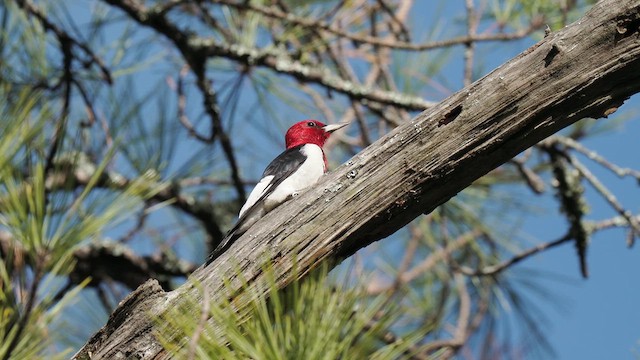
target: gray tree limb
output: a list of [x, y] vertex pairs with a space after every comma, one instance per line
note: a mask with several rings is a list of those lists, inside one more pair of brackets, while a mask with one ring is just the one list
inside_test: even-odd
[[[524, 150], [563, 128], [585, 117], [600, 118], [611, 114], [631, 95], [640, 91], [640, 0], [604, 0], [599, 2], [579, 21], [548, 36], [512, 60], [383, 137], [321, 180], [318, 186], [270, 213], [235, 243], [229, 251], [205, 268], [198, 269], [191, 277], [207, 289], [213, 300], [225, 295], [240, 306], [247, 291], [239, 287], [238, 270], [249, 283], [250, 291], [264, 293], [267, 288], [261, 266], [266, 258], [272, 261], [279, 286], [284, 286], [312, 269], [324, 260], [344, 257], [396, 231], [413, 219], [445, 202], [480, 177]], [[163, 359], [168, 357], [154, 337], [150, 314], [159, 314], [178, 304], [186, 297], [200, 297], [198, 289], [189, 284], [165, 294], [153, 279], [128, 296], [111, 316], [107, 324], [76, 354], [75, 359], [122, 359], [126, 358]], [[231, 292], [222, 282], [230, 278]]]

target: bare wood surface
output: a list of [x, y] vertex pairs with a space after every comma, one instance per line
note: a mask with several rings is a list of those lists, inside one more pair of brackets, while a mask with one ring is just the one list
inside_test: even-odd
[[[266, 286], [261, 267], [264, 259], [271, 259], [280, 286], [284, 286], [312, 269], [325, 259], [345, 257], [373, 242], [388, 236], [421, 214], [430, 212], [486, 173], [559, 130], [585, 117], [600, 118], [611, 114], [630, 96], [640, 90], [640, 0], [605, 0], [598, 3], [579, 21], [547, 37], [486, 76], [443, 101], [374, 143], [349, 161], [323, 178], [316, 188], [285, 204], [261, 220], [223, 255], [210, 265], [195, 272], [191, 277], [207, 289], [212, 298], [228, 296], [238, 303], [244, 302], [236, 275], [238, 269], [254, 291], [265, 292]], [[82, 359], [168, 358], [153, 335], [150, 314], [159, 314], [189, 296], [199, 297], [199, 290], [188, 284], [170, 293], [164, 293], [153, 281], [149, 281], [123, 301], [104, 327], [73, 358]], [[225, 277], [238, 289], [228, 292], [223, 283]], [[298, 271], [293, 273], [294, 260]]]

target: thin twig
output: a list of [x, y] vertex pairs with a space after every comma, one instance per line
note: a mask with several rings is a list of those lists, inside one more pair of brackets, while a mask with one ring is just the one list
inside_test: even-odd
[[514, 165], [529, 187], [535, 194], [540, 194], [544, 193], [545, 189], [545, 185], [543, 179], [539, 176], [532, 170], [526, 166], [524, 159], [514, 158], [508, 162]]
[[396, 285], [395, 283], [390, 286], [384, 287], [373, 287], [367, 290], [369, 294], [374, 295], [388, 291], [393, 286], [398, 286], [406, 284], [412, 281], [422, 274], [423, 274], [429, 271], [442, 260], [446, 260], [452, 252], [467, 244], [479, 235], [479, 231], [470, 231], [458, 237], [443, 247], [433, 252], [421, 262], [409, 270], [402, 273], [397, 280], [398, 284]]
[[635, 234], [635, 236], [630, 237], [631, 241], [629, 241], [627, 245], [631, 248], [633, 246], [635, 237], [640, 236], [640, 224], [636, 221], [631, 212], [623, 207], [612, 192], [585, 166], [576, 158], [572, 156], [568, 156], [568, 159], [571, 164], [595, 189], [609, 204], [609, 205], [625, 219], [631, 229]]
[[[475, 41], [470, 41], [465, 43], [464, 62], [464, 73], [463, 78], [465, 87], [471, 84], [473, 80], [473, 68], [475, 49]], [[465, 6], [467, 14], [467, 36], [471, 39], [475, 37], [477, 29], [477, 16], [474, 7], [473, 0], [465, 0]]]
[[224, 129], [218, 106], [217, 94], [206, 74], [206, 66], [207, 55], [205, 47], [196, 44], [200, 41], [182, 31], [161, 12], [149, 11], [141, 4], [134, 2], [114, 0], [105, 0], [106, 2], [119, 8], [124, 11], [131, 17], [140, 24], [151, 28], [171, 40], [180, 52], [196, 78], [196, 84], [203, 98], [203, 107], [211, 123], [211, 132], [209, 136], [202, 136], [196, 132], [192, 134], [202, 141], [211, 142], [218, 138], [231, 172], [231, 178], [238, 196], [238, 203], [243, 204], [246, 198], [246, 193], [239, 174], [239, 169], [231, 141]]
[[95, 287], [98, 298], [106, 314], [110, 314], [113, 311], [114, 307], [109, 300], [108, 296], [105, 290], [99, 285]]
[[510, 34], [505, 33], [487, 34], [483, 34], [472, 36], [468, 35], [456, 38], [440, 41], [427, 42], [418, 44], [364, 35], [360, 35], [349, 33], [324, 21], [317, 21], [311, 18], [299, 17], [291, 13], [285, 13], [273, 7], [267, 7], [247, 2], [238, 2], [227, 0], [212, 0], [212, 2], [222, 4], [236, 8], [240, 10], [250, 10], [271, 17], [286, 21], [292, 24], [310, 28], [316, 28], [333, 34], [337, 36], [357, 42], [400, 50], [415, 51], [421, 51], [467, 44], [471, 42], [496, 41], [506, 41], [519, 39], [527, 36], [538, 29], [543, 25], [536, 23], [532, 23], [529, 27]]
[[442, 348], [447, 348], [446, 351], [438, 358], [446, 359], [452, 357], [457, 351], [465, 343], [469, 333], [468, 331], [470, 315], [471, 315], [471, 299], [462, 274], [456, 273], [454, 278], [459, 297], [458, 316], [454, 333], [451, 339], [438, 340], [428, 343], [423, 349], [423, 353], [429, 353]]
[[[65, 31], [50, 21], [44, 13], [34, 4], [29, 0], [15, 0], [18, 5], [30, 14], [34, 16], [41, 24], [45, 30], [53, 32], [59, 40], [66, 42], [71, 46], [74, 46], [82, 50], [89, 59], [89, 63], [93, 63], [99, 68], [103, 78], [108, 84], [112, 84], [113, 82], [112, 76], [110, 70], [104, 63], [101, 58], [96, 55], [89, 47], [89, 46], [79, 41], [72, 37]], [[83, 64], [87, 64], [87, 61], [82, 61]]]
[[422, 232], [418, 230], [418, 226], [414, 225], [410, 226], [411, 233], [411, 237], [406, 248], [402, 259], [397, 269], [397, 274], [393, 283], [388, 290], [392, 293], [395, 293], [399, 289], [401, 285], [405, 283], [402, 278], [402, 276], [409, 268], [415, 256], [420, 240], [423, 236]]
[[[603, 230], [614, 228], [618, 228], [627, 227], [628, 223], [627, 219], [621, 216], [618, 216], [598, 221], [593, 221], [586, 224], [592, 233]], [[640, 222], [640, 215], [634, 215], [634, 222]]]
[[320, 93], [307, 84], [301, 83], [299, 88], [308, 95], [311, 99], [313, 103], [316, 107], [323, 115], [327, 123], [336, 123], [336, 116], [327, 103], [326, 98], [320, 95]]
[[188, 75], [189, 67], [185, 64], [181, 69], [177, 77], [177, 81], [175, 83], [175, 89], [177, 96], [177, 117], [179, 121], [188, 132], [190, 136], [192, 136], [197, 139], [206, 143], [210, 143], [214, 140], [212, 136], [205, 136], [200, 134], [195, 128], [193, 124], [188, 117], [186, 111], [187, 101], [184, 89], [184, 78]]
[[605, 158], [599, 154], [597, 152], [586, 147], [582, 144], [569, 137], [555, 135], [548, 139], [549, 142], [558, 142], [581, 153], [590, 159], [616, 174], [619, 177], [633, 176], [640, 183], [640, 171], [633, 169], [620, 167], [615, 164], [610, 162]]
[[475, 276], [491, 276], [496, 274], [536, 254], [557, 246], [573, 239], [573, 238], [569, 232], [560, 238], [553, 241], [542, 243], [524, 251], [509, 259], [499, 264], [488, 266], [481, 269], [475, 270], [468, 267], [461, 266], [456, 269], [466, 275]]
[[18, 344], [22, 340], [22, 333], [26, 330], [33, 311], [36, 305], [37, 293], [43, 276], [44, 258], [45, 257], [41, 256], [36, 259], [33, 271], [33, 277], [23, 312], [19, 315], [20, 319], [16, 325], [11, 341], [5, 349], [5, 352], [2, 360], [7, 360], [12, 358], [12, 354]]
[[93, 103], [90, 98], [82, 82], [79, 81], [75, 78], [70, 79], [76, 87], [80, 95], [84, 102], [87, 114], [87, 121], [82, 125], [88, 127], [93, 125], [96, 121], [97, 116], [94, 107]]

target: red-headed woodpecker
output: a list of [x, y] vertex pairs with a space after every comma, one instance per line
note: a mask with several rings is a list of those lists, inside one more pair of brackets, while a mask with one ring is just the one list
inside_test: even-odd
[[297, 196], [300, 192], [316, 183], [321, 176], [327, 171], [327, 160], [322, 148], [332, 132], [348, 125], [342, 124], [326, 125], [316, 120], [305, 120], [295, 124], [288, 129], [285, 136], [286, 150], [278, 156], [268, 165], [259, 181], [240, 210], [238, 222], [227, 234], [223, 240], [211, 254], [207, 262], [211, 262], [228, 249], [231, 244], [267, 213], [291, 198]]

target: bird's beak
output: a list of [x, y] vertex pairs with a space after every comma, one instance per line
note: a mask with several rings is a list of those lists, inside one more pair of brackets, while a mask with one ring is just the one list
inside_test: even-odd
[[325, 132], [331, 133], [348, 125], [350, 124], [348, 123], [342, 123], [340, 124], [333, 124], [327, 125], [322, 128]]

